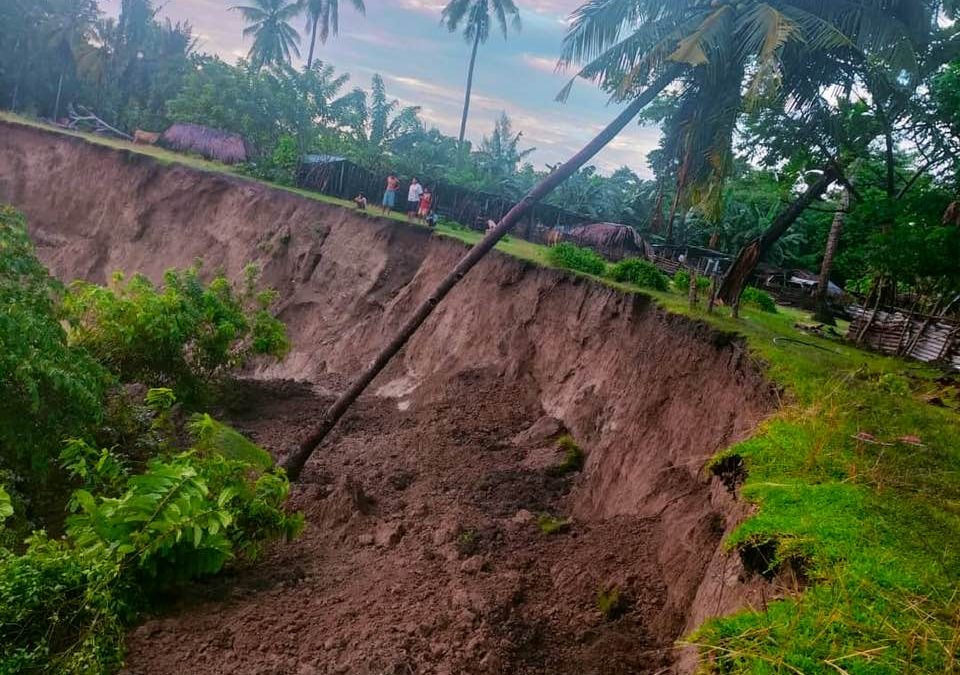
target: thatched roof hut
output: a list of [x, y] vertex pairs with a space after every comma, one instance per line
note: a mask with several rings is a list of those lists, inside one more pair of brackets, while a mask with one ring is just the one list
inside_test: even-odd
[[582, 225], [572, 228], [563, 234], [562, 239], [578, 245], [591, 248], [611, 259], [619, 259], [627, 257], [648, 257], [652, 256], [652, 250], [635, 229], [625, 225], [606, 222]]
[[249, 155], [246, 142], [243, 137], [238, 134], [231, 133], [191, 123], [177, 123], [166, 130], [161, 137], [160, 144], [164, 147], [181, 152], [194, 153], [208, 159], [228, 164], [232, 164], [247, 161]]

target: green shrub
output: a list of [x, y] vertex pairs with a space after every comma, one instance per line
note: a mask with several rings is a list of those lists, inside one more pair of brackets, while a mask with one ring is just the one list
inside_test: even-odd
[[83, 282], [74, 283], [64, 303], [72, 343], [84, 348], [124, 382], [138, 382], [154, 387], [170, 387], [182, 399], [193, 400], [206, 391], [207, 385], [233, 368], [242, 367], [253, 355], [269, 355], [280, 359], [289, 349], [285, 326], [268, 311], [276, 296], [275, 292], [256, 292], [257, 269], [250, 266], [244, 287], [236, 290], [224, 276], [218, 275], [207, 285], [201, 281], [196, 267], [183, 271], [169, 270], [164, 277], [164, 284], [158, 287], [139, 274], [126, 281], [118, 275], [111, 289]]
[[552, 472], [556, 475], [562, 476], [582, 470], [585, 461], [585, 457], [582, 450], [570, 435], [565, 434], [558, 439], [557, 444], [558, 448], [564, 452], [564, 457], [560, 464], [553, 468]]
[[0, 205], [0, 470], [5, 466], [29, 479], [42, 479], [51, 458], [55, 457], [63, 437], [84, 434], [99, 421], [102, 411], [102, 401], [108, 382], [107, 373], [83, 351], [68, 344], [67, 335], [60, 323], [61, 315], [58, 304], [63, 290], [38, 260], [27, 234], [24, 218], [11, 208]]
[[[681, 292], [686, 292], [689, 290], [690, 278], [688, 271], [681, 269], [674, 274], [672, 282], [675, 289]], [[697, 287], [702, 291], [709, 290], [711, 282], [709, 278], [704, 276], [697, 276]]]
[[548, 256], [550, 263], [559, 267], [578, 271], [599, 276], [604, 274], [607, 268], [607, 263], [601, 256], [591, 249], [578, 247], [567, 242], [563, 242], [549, 249]]
[[649, 261], [637, 258], [632, 258], [619, 261], [611, 267], [608, 276], [616, 282], [630, 283], [639, 286], [663, 291], [667, 290], [669, 282], [667, 277]]
[[[22, 556], [0, 549], [0, 673], [28, 672], [85, 673], [112, 672], [121, 664], [124, 633], [136, 616], [175, 584], [219, 572], [229, 562], [256, 557], [268, 540], [295, 537], [303, 527], [302, 514], [288, 514], [283, 507], [290, 488], [283, 471], [264, 461], [266, 453], [248, 442], [238, 454], [238, 433], [208, 418], [199, 418], [188, 427], [196, 434], [192, 447], [181, 452], [172, 437], [160, 444], [169, 450], [151, 460], [141, 474], [130, 473], [131, 464], [114, 450], [96, 449], [80, 441], [71, 441], [63, 451], [64, 466], [84, 486], [74, 492], [64, 540], [52, 542], [41, 532], [31, 538]], [[0, 494], [0, 522], [10, 511]], [[254, 463], [237, 456], [252, 456]]]
[[747, 286], [744, 290], [741, 297], [741, 303], [753, 306], [765, 312], [772, 313], [777, 313], [776, 305], [772, 296], [766, 292], [751, 286]]

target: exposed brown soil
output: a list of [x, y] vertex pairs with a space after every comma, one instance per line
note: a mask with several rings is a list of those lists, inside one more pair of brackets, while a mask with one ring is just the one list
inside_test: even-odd
[[[304, 537], [229, 578], [197, 587], [131, 635], [131, 673], [485, 672], [652, 673], [691, 666], [670, 650], [675, 639], [708, 617], [740, 607], [762, 592], [757, 581], [746, 583], [740, 559], [724, 554], [718, 542], [746, 514], [721, 481], [705, 475], [701, 467], [716, 451], [745, 436], [774, 405], [770, 390], [738, 340], [659, 309], [646, 300], [493, 253], [447, 299], [313, 459], [293, 500], [311, 522]], [[295, 349], [284, 364], [259, 368], [228, 418], [278, 455], [295, 444], [330, 399], [373, 354], [465, 249], [423, 229], [374, 218], [229, 177], [158, 164], [151, 159], [0, 121], [0, 197], [27, 212], [42, 257], [60, 277], [103, 281], [117, 268], [157, 276], [168, 266], [189, 264], [197, 257], [236, 276], [249, 260], [261, 264], [268, 282], [280, 290]], [[563, 428], [588, 451], [583, 473], [563, 480], [549, 470], [559, 460], [548, 440]], [[594, 606], [600, 586], [618, 586], [629, 601], [624, 616], [606, 622]], [[574, 518], [570, 532], [544, 536], [527, 515], [543, 511]]]

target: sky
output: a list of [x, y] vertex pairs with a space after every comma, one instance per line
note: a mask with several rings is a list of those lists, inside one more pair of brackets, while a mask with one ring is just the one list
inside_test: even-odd
[[[498, 28], [479, 52], [467, 137], [475, 143], [491, 131], [495, 120], [503, 110], [512, 118], [515, 130], [523, 131], [522, 147], [537, 148], [530, 159], [538, 168], [567, 159], [616, 115], [618, 107], [608, 104], [607, 97], [589, 82], [579, 81], [567, 103], [561, 105], [553, 99], [571, 75], [554, 71], [569, 15], [584, 0], [516, 0], [521, 9], [522, 30], [518, 33], [511, 32], [506, 42]], [[373, 73], [383, 75], [389, 95], [407, 105], [420, 105], [422, 119], [449, 135], [458, 134], [470, 47], [459, 34], [451, 34], [439, 24], [443, 0], [366, 0], [366, 17], [353, 10], [348, 0], [341, 0], [340, 33], [318, 47], [318, 57], [352, 76], [350, 86], [368, 87]], [[231, 62], [246, 54], [251, 42], [242, 37], [243, 23], [239, 13], [228, 11], [233, 4], [242, 4], [242, 0], [159, 0], [162, 16], [191, 22], [202, 49]], [[605, 174], [625, 165], [645, 177], [650, 177], [645, 155], [657, 146], [659, 130], [631, 125], [593, 161]], [[116, 14], [121, 0], [100, 0], [103, 11]], [[305, 35], [304, 26], [298, 21], [293, 27]], [[307, 47], [305, 39], [302, 51], [305, 60]]]

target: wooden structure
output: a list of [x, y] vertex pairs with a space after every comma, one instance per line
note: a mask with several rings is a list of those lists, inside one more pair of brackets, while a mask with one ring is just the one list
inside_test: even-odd
[[904, 356], [928, 363], [941, 363], [956, 370], [960, 370], [960, 322], [941, 316], [923, 315], [895, 309], [867, 309], [858, 305], [849, 309], [853, 317], [847, 337], [858, 343], [885, 354]]
[[729, 266], [733, 257], [720, 251], [690, 245], [672, 244], [652, 244], [653, 256], [649, 259], [662, 271], [670, 275], [674, 274], [681, 269], [692, 269], [702, 276], [712, 277], [721, 276]]

